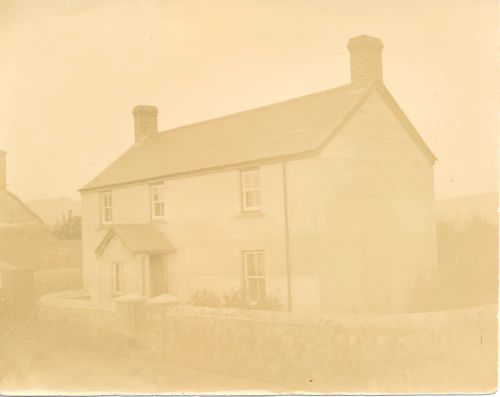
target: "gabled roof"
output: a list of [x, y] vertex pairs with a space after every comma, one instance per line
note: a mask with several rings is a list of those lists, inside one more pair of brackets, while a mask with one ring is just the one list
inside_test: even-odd
[[349, 119], [375, 89], [382, 95], [427, 157], [432, 163], [436, 159], [387, 90], [380, 82], [366, 86], [347, 85], [313, 94], [266, 106], [161, 132], [131, 147], [95, 178], [81, 189], [83, 191], [157, 178], [188, 174], [194, 172], [214, 170], [231, 165], [242, 165], [254, 162], [270, 161], [305, 155], [313, 155], [324, 146]]
[[95, 250], [98, 259], [104, 252], [106, 248], [113, 238], [118, 238], [131, 254], [144, 253], [166, 253], [175, 251], [174, 247], [162, 232], [158, 230], [155, 226], [147, 224], [138, 224], [134, 225], [116, 225], [110, 228], [101, 241]]
[[10, 224], [35, 222], [36, 223], [43, 223], [41, 219], [25, 204], [15, 195], [4, 188], [0, 188], [0, 223], [8, 223]]
[[81, 266], [81, 244], [77, 241], [62, 241], [55, 238], [49, 227], [43, 224], [42, 220], [16, 196], [4, 188], [0, 188], [0, 270], [26, 270], [47, 269], [62, 266]]

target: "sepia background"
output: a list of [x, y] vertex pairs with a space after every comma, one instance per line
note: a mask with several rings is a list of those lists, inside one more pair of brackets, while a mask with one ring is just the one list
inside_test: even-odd
[[[359, 0], [0, 0], [0, 392], [150, 392], [247, 390], [355, 392], [490, 392], [497, 383], [498, 217], [498, 5], [493, 0]], [[355, 111], [361, 133], [354, 141], [356, 150], [374, 138], [371, 150], [386, 162], [384, 147], [402, 162], [389, 165], [392, 173], [367, 172], [359, 180], [348, 166], [345, 181], [328, 172], [318, 190], [308, 189], [309, 173], [299, 171], [288, 195], [287, 178], [293, 182], [294, 168], [282, 164], [281, 180], [263, 172], [262, 187], [269, 197], [283, 197], [280, 206], [260, 207], [260, 170], [238, 168], [214, 185], [176, 183], [148, 172], [148, 165], [168, 164], [216, 148], [230, 151], [239, 131], [250, 141], [254, 130], [265, 124], [262, 133], [286, 130], [285, 121], [308, 127], [300, 131], [306, 138], [317, 115], [298, 104], [283, 118], [254, 113], [254, 120], [225, 129], [219, 124], [198, 124], [200, 133], [187, 137], [188, 146], [160, 145], [155, 138], [179, 136], [187, 131], [157, 132], [326, 90], [312, 98], [341, 98], [324, 107], [325, 119], [342, 109], [364, 92], [351, 76], [378, 37], [383, 43], [383, 81], [425, 142], [416, 144], [432, 159], [423, 179], [404, 170], [405, 165], [422, 160], [403, 151], [417, 146], [406, 135], [401, 146], [385, 146], [383, 118], [377, 101]], [[111, 163], [130, 181], [143, 173], [148, 178], [122, 188], [94, 177]], [[249, 303], [246, 290], [251, 262], [265, 297]], [[250, 181], [259, 198], [256, 213], [245, 213], [245, 187]], [[274, 296], [265, 292], [272, 285], [273, 265], [288, 293]], [[299, 227], [289, 233], [288, 213], [315, 230], [309, 235]], [[133, 156], [112, 162], [130, 147], [146, 155], [132, 167]], [[333, 179], [349, 191], [344, 200], [336, 200]], [[380, 82], [366, 90], [390, 101]], [[156, 160], [142, 147], [145, 138], [158, 151]], [[326, 212], [308, 198], [316, 194], [324, 199]], [[314, 282], [301, 284], [299, 263]], [[235, 290], [211, 290], [210, 279]], [[363, 203], [365, 189], [383, 193]], [[321, 291], [327, 296], [317, 305], [311, 297]], [[364, 51], [345, 48], [352, 38]], [[424, 240], [411, 233], [422, 226]], [[370, 161], [364, 162], [365, 171], [377, 168]], [[293, 135], [282, 135], [283, 142], [294, 142]], [[271, 132], [268, 147], [279, 141]], [[5, 150], [7, 186], [3, 183]], [[242, 236], [251, 229], [253, 241]], [[325, 267], [317, 274], [316, 261]], [[310, 202], [311, 213], [300, 202]], [[169, 181], [168, 198], [162, 191]]]
[[0, 147], [9, 152], [9, 185], [22, 199], [29, 200], [62, 196], [79, 199], [78, 189], [132, 144], [131, 108], [140, 102], [159, 106], [159, 126], [161, 130], [338, 86], [349, 80], [349, 55], [345, 47], [349, 38], [363, 33], [382, 38], [384, 43], [383, 62], [385, 83], [439, 160], [435, 167], [436, 199], [497, 191], [497, 92], [496, 74], [497, 40], [497, 6], [494, 0], [353, 1], [347, 0], [236, 1], [212, 0], [187, 1], [51, 0], [1, 0], [0, 28]]

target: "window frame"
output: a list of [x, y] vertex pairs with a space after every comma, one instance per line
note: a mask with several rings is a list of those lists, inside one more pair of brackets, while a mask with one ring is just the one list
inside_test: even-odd
[[[266, 283], [265, 260], [265, 254], [264, 250], [248, 250], [242, 252], [243, 265], [244, 287], [245, 293], [251, 305], [256, 305], [261, 302], [266, 298]], [[257, 295], [256, 299], [251, 299], [250, 294], [250, 280], [257, 280], [256, 284], [257, 288]], [[254, 256], [254, 264], [255, 268], [253, 274], [249, 274], [249, 262], [248, 258], [251, 256]], [[259, 254], [261, 257], [261, 269], [259, 270], [259, 263], [258, 258]], [[262, 282], [262, 287], [261, 284], [260, 279]]]
[[[240, 186], [241, 204], [241, 208], [242, 212], [256, 212], [262, 210], [262, 196], [261, 177], [261, 173], [260, 168], [252, 168], [240, 170]], [[246, 186], [245, 181], [245, 176], [250, 174], [257, 174], [258, 178], [258, 187], [253, 186], [251, 187]], [[258, 192], [259, 201], [258, 205], [249, 205], [247, 202], [247, 192]]]
[[[100, 193], [100, 204], [101, 224], [105, 225], [113, 223], [113, 195], [111, 190], [109, 191], [104, 191]], [[107, 221], [106, 214], [106, 210], [109, 210], [110, 215], [110, 219], [108, 220]], [[108, 206], [104, 205], [109, 203], [106, 202], [106, 197], [110, 197], [109, 204]]]
[[123, 263], [119, 262], [115, 261], [117, 262], [112, 262], [112, 290], [113, 294], [120, 294], [124, 293], [124, 280], [123, 267]]
[[[161, 220], [165, 219], [165, 186], [163, 182], [159, 183], [150, 184], [150, 206], [151, 212], [150, 210], [152, 220]], [[161, 186], [161, 199], [157, 201], [154, 201], [154, 194], [153, 189], [157, 188]], [[161, 204], [162, 211], [162, 215], [156, 215], [155, 212], [155, 204]]]

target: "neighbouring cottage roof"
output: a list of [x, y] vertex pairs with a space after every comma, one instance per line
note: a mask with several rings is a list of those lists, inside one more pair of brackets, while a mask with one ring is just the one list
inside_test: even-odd
[[0, 188], [0, 224], [7, 223], [9, 224], [33, 222], [38, 223], [43, 223], [41, 219], [25, 204], [15, 195], [4, 188]]
[[313, 94], [266, 106], [161, 132], [150, 137], [132, 146], [101, 173], [81, 189], [82, 191], [150, 179], [179, 175], [206, 170], [212, 170], [227, 166], [285, 158], [316, 153], [327, 144], [374, 90], [378, 91], [406, 128], [409, 134], [431, 162], [437, 160], [401, 109], [382, 83], [373, 83], [366, 86], [347, 85]]
[[81, 240], [65, 241], [56, 239], [48, 226], [44, 225], [42, 220], [25, 204], [16, 196], [4, 187], [0, 187], [0, 270], [36, 270], [47, 269], [56, 267], [81, 266]]
[[137, 224], [135, 225], [117, 225], [110, 228], [101, 241], [95, 250], [96, 256], [99, 257], [103, 254], [111, 240], [116, 237], [127, 249], [131, 254], [144, 253], [164, 253], [176, 251], [174, 247], [164, 234], [153, 225], [143, 224]]

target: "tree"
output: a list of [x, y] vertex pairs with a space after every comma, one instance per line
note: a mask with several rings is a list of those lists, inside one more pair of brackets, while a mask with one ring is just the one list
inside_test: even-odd
[[450, 302], [462, 306], [468, 306], [491, 303], [497, 301], [498, 275], [498, 226], [484, 219], [476, 217], [462, 225], [441, 221], [437, 226], [437, 237], [438, 255], [441, 285], [444, 295]]
[[53, 229], [53, 233], [56, 238], [64, 240], [72, 240], [81, 239], [81, 216], [72, 216], [72, 211], [70, 210], [67, 217], [63, 212], [62, 217], [62, 222], [58, 219], [56, 224]]

